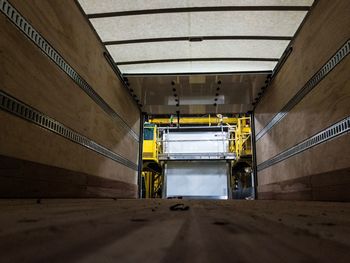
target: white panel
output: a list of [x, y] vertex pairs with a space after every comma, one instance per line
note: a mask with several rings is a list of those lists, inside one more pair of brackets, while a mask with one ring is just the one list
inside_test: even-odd
[[117, 12], [135, 10], [159, 9], [168, 8], [198, 7], [227, 6], [309, 6], [313, 4], [313, 0], [220, 0], [222, 1], [214, 0], [78, 0], [84, 10], [87, 14], [94, 13]]
[[304, 11], [290, 11], [286, 12], [282, 11], [254, 11], [234, 12], [228, 11], [226, 12], [210, 12], [176, 13], [129, 16], [102, 18], [96, 18], [90, 20], [103, 41], [139, 39], [148, 38], [171, 37], [206, 36], [238, 36], [243, 35], [264, 36], [293, 36], [306, 14]]
[[131, 74], [164, 73], [186, 73], [215, 72], [233, 72], [256, 71], [269, 71], [273, 70], [277, 62], [263, 62], [241, 61], [204, 61], [202, 62], [196, 61], [194, 62], [183, 62], [161, 63], [142, 64], [126, 65], [122, 65], [118, 66], [123, 74]]
[[163, 138], [164, 142], [163, 145], [163, 152], [166, 153], [219, 153], [228, 152], [228, 147], [227, 132], [202, 132], [175, 132], [165, 133]]
[[227, 198], [227, 170], [226, 163], [222, 162], [168, 162], [166, 170], [166, 197], [172, 196], [201, 197], [206, 197]]
[[107, 48], [116, 62], [133, 61], [143, 60], [162, 59], [193, 58], [229, 58], [242, 57], [265, 58], [280, 58], [288, 44], [290, 41], [262, 40], [207, 40], [209, 41], [195, 42], [184, 41], [164, 42], [160, 42], [114, 45], [107, 46]]

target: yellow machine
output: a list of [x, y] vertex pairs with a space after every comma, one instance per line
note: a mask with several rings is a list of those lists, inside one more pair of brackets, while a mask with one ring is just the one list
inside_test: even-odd
[[[143, 184], [143, 198], [152, 198], [161, 197], [162, 189], [162, 168], [158, 158], [159, 153], [161, 153], [162, 145], [160, 145], [159, 135], [157, 125], [177, 125], [177, 119], [174, 120], [170, 118], [153, 118], [149, 120], [149, 122], [144, 124], [143, 157], [143, 170], [142, 174]], [[250, 117], [224, 117], [219, 114], [215, 116], [201, 117], [184, 117], [180, 118], [180, 125], [219, 125], [228, 126], [230, 134], [229, 148], [230, 152], [235, 153], [236, 157], [235, 161], [232, 162], [233, 169], [243, 163], [251, 164], [252, 153], [251, 140], [251, 121]]]
[[162, 171], [158, 158], [159, 148], [158, 139], [157, 141], [158, 135], [158, 130], [156, 124], [146, 123], [144, 125], [143, 155], [142, 157], [143, 161], [143, 169], [142, 173], [143, 185], [143, 192], [142, 197], [147, 198], [152, 198], [161, 197]]
[[146, 161], [153, 161], [157, 163], [158, 163], [158, 150], [159, 146], [157, 141], [158, 133], [157, 126], [154, 124], [149, 123], [145, 123], [144, 126], [144, 130], [143, 151], [143, 160]]
[[246, 157], [251, 158], [252, 154], [251, 141], [251, 136], [250, 117], [243, 117], [237, 119], [236, 127], [234, 128], [232, 134], [231, 132], [230, 152], [235, 152], [236, 154], [236, 158], [237, 162], [241, 157]]

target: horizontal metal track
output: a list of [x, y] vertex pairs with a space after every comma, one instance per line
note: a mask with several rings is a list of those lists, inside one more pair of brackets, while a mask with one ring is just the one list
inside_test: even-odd
[[0, 90], [0, 108], [5, 111], [22, 118], [30, 122], [57, 134], [69, 140], [87, 148], [104, 156], [137, 171], [139, 167], [135, 163], [101, 145], [86, 137], [71, 129], [67, 127], [63, 124], [49, 117], [35, 109], [27, 105], [4, 92]]
[[145, 15], [159, 14], [170, 13], [177, 13], [200, 12], [215, 12], [238, 11], [309, 11], [311, 6], [213, 6], [211, 7], [193, 7], [171, 8], [157, 9], [135, 10], [125, 11], [87, 14], [87, 18], [94, 18], [117, 17], [124, 16]]
[[290, 100], [288, 102], [272, 119], [256, 136], [256, 141], [262, 138], [268, 131], [272, 129], [272, 127], [282, 120], [288, 113], [296, 105], [312, 90], [316, 87], [318, 83], [322, 80], [350, 53], [350, 40], [347, 40], [346, 42], [327, 63], [307, 82], [301, 90], [300, 89], [296, 95]]
[[108, 41], [103, 42], [103, 44], [108, 45], [116, 45], [131, 44], [140, 43], [159, 42], [163, 42], [184, 41], [189, 41], [193, 42], [211, 40], [269, 40], [273, 41], [277, 40], [282, 41], [280, 40], [288, 41], [292, 40], [292, 37], [288, 36], [189, 36], [187, 37], [171, 37], [157, 38], [135, 39], [122, 40]]
[[121, 65], [140, 64], [161, 63], [168, 63], [183, 62], [204, 61], [267, 61], [278, 62], [280, 58], [247, 58], [243, 57], [239, 58], [240, 57], [236, 57], [234, 58], [188, 58], [168, 59], [149, 60], [129, 61], [121, 62], [117, 62], [116, 65]]
[[122, 127], [131, 135], [133, 139], [137, 141], [139, 140], [138, 136], [124, 120], [103, 100], [87, 82], [87, 81], [83, 79], [45, 39], [37, 30], [35, 30], [23, 16], [6, 0], [0, 0], [0, 9], [15, 25], [19, 29], [37, 46], [62, 70], [88, 95], [91, 99], [109, 115], [112, 119], [116, 121], [117, 125]]
[[287, 159], [295, 155], [313, 147], [319, 144], [323, 143], [332, 139], [338, 136], [346, 134], [350, 131], [350, 117], [348, 117], [319, 132], [313, 136], [290, 148], [282, 152], [270, 159], [262, 163], [257, 166], [258, 171], [260, 171]]

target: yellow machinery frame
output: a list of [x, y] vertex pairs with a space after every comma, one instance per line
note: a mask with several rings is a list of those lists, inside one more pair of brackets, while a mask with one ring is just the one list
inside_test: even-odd
[[[143, 158], [143, 168], [142, 175], [145, 185], [145, 193], [144, 198], [150, 198], [161, 197], [162, 176], [159, 171], [160, 170], [160, 166], [158, 158], [159, 150], [159, 144], [157, 139], [158, 137], [158, 130], [156, 125], [149, 123], [145, 123], [144, 128], [143, 153], [142, 160]], [[159, 168], [155, 170], [149, 167], [151, 163], [153, 168], [155, 166]]]
[[236, 154], [237, 159], [238, 161], [240, 157], [245, 156], [251, 156], [252, 152], [251, 141], [251, 129], [250, 125], [251, 121], [250, 117], [241, 117], [243, 118], [238, 118], [236, 126], [233, 133], [232, 134], [230, 146], [230, 152], [235, 152]]
[[[158, 136], [158, 130], [156, 125], [152, 124], [146, 123], [144, 129], [143, 151], [143, 160], [153, 161], [158, 163], [159, 144], [157, 140]], [[149, 131], [145, 132], [147, 128]], [[152, 136], [148, 136], [151, 135], [152, 133]]]
[[[177, 125], [177, 120], [172, 120], [169, 118], [152, 118], [145, 124], [144, 128], [146, 132], [143, 141], [143, 160], [144, 168], [142, 174], [145, 184], [146, 191], [145, 196], [147, 198], [161, 197], [162, 177], [161, 173], [147, 167], [150, 163], [155, 164], [161, 169], [159, 164], [158, 155], [161, 149], [161, 146], [158, 141], [159, 134], [158, 132], [157, 125], [168, 125], [172, 124]], [[231, 136], [229, 146], [230, 152], [236, 153], [236, 159], [234, 163], [238, 163], [242, 157], [251, 157], [252, 153], [251, 140], [251, 129], [250, 125], [251, 121], [250, 117], [222, 117], [219, 115], [212, 117], [210, 115], [207, 117], [184, 117], [180, 118], [180, 125], [225, 125], [229, 126], [229, 131], [231, 131]]]
[[[219, 118], [221, 117], [213, 116], [209, 115], [208, 117], [181, 117], [180, 120], [180, 125], [201, 125], [199, 124], [212, 126], [213, 125], [228, 124], [230, 125], [237, 124], [239, 118], [231, 117], [225, 117]], [[168, 125], [172, 124], [177, 125], [178, 121], [176, 117], [172, 122], [169, 118], [150, 118], [148, 123], [152, 123], [158, 125]]]

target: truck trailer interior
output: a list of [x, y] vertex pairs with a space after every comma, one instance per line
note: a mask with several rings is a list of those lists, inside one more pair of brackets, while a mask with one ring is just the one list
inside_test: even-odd
[[344, 0], [5, 0], [0, 1], [0, 262], [200, 262], [328, 262], [350, 262], [350, 56], [350, 0]]

